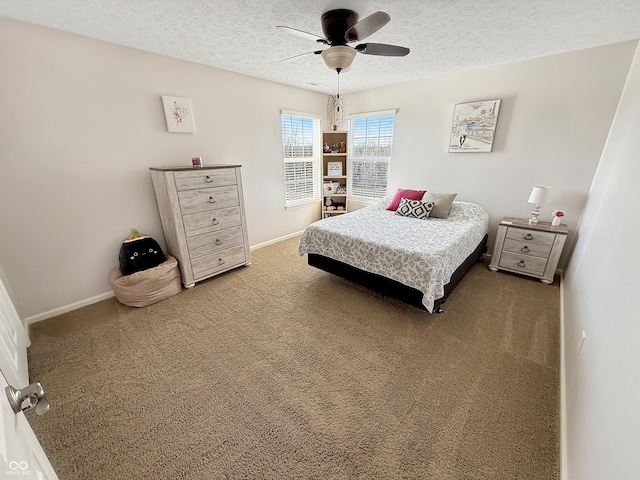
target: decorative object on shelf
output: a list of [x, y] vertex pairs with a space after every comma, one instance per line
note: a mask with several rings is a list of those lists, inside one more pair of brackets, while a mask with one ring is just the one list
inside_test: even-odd
[[192, 165], [195, 167], [201, 167], [203, 166], [201, 157], [193, 157], [192, 160]]
[[168, 132], [181, 133], [195, 133], [194, 125], [190, 100], [189, 98], [162, 95], [161, 97], [164, 110], [165, 118]]
[[344, 95], [339, 95], [332, 95], [328, 96], [327, 105], [327, 125], [331, 126], [332, 130], [342, 129], [346, 119]]
[[323, 185], [323, 191], [325, 195], [331, 195], [335, 193], [335, 189], [334, 182], [328, 181], [330, 182], [324, 182]]
[[345, 185], [341, 185], [336, 188], [336, 194], [346, 194], [346, 187]]
[[346, 153], [346, 147], [345, 142], [339, 142], [338, 147], [338, 152], [341, 153]]
[[501, 100], [495, 100], [481, 101], [455, 105], [452, 125], [449, 142], [449, 153], [464, 153], [491, 152], [494, 138]]
[[323, 153], [330, 153], [330, 149], [329, 144], [325, 142], [323, 145]]
[[337, 144], [332, 144], [330, 147], [330, 153], [338, 153], [339, 148]]
[[327, 167], [327, 174], [330, 176], [342, 176], [342, 162], [328, 162]]
[[549, 202], [550, 192], [550, 187], [540, 186], [534, 186], [531, 193], [528, 203], [535, 204], [535, 206], [531, 213], [532, 213], [532, 217], [529, 220], [529, 224], [535, 224], [539, 223], [538, 217], [540, 213], [540, 206]]
[[557, 210], [552, 213], [553, 217], [552, 224], [552, 226], [560, 226], [561, 224], [562, 217], [564, 217], [565, 213], [563, 210]]

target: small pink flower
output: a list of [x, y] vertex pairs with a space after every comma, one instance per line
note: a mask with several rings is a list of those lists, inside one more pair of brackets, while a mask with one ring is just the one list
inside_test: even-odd
[[562, 217], [565, 215], [565, 212], [561, 210], [557, 210], [552, 213], [553, 216]]

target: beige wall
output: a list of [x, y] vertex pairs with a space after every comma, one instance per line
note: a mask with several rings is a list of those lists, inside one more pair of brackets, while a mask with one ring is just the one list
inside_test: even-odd
[[[251, 246], [299, 231], [321, 215], [319, 206], [285, 211], [282, 177], [280, 109], [324, 113], [327, 96], [249, 77], [0, 18], [0, 90], [3, 94], [0, 123], [0, 260], [15, 294], [16, 306], [22, 317], [45, 316], [109, 295], [108, 272], [116, 265], [121, 242], [133, 227], [164, 242], [148, 167], [191, 163], [192, 156], [202, 156], [205, 163], [241, 163]], [[160, 98], [162, 94], [190, 97], [195, 117], [196, 134], [167, 133]]]
[[[133, 227], [164, 242], [148, 170], [151, 165], [188, 164], [193, 155], [203, 156], [205, 163], [242, 163], [250, 242], [252, 246], [300, 231], [319, 216], [318, 206], [284, 211], [279, 109], [304, 111], [324, 115], [327, 96], [240, 75], [0, 18], [3, 109], [0, 114], [0, 261], [15, 295], [17, 309], [23, 318], [38, 320], [110, 295], [107, 273], [115, 266], [121, 241]], [[425, 187], [432, 191], [458, 191], [460, 199], [484, 204], [491, 216], [493, 239], [496, 224], [503, 215], [528, 216], [531, 206], [526, 203], [532, 186], [539, 183], [553, 186], [554, 204], [543, 208], [543, 220], [556, 208], [566, 209], [570, 227], [575, 227], [591, 182], [636, 44], [630, 43], [468, 72], [345, 96], [348, 112], [398, 108], [391, 187]], [[488, 154], [447, 154], [447, 141], [454, 103], [493, 98], [503, 99], [494, 153]], [[161, 94], [191, 97], [196, 126], [196, 135], [166, 133], [160, 98]]]
[[[616, 115], [595, 177], [578, 231], [579, 238], [567, 269], [564, 285], [564, 334], [566, 457], [565, 478], [573, 480], [640, 479], [640, 465], [636, 459], [640, 442], [640, 383], [637, 378], [640, 371], [640, 350], [637, 343], [640, 338], [640, 278], [640, 257], [637, 252], [637, 240], [640, 236], [640, 216], [637, 209], [640, 204], [640, 158], [638, 154], [638, 137], [640, 129], [640, 48], [636, 53]], [[584, 330], [586, 336], [580, 354], [576, 355], [578, 342]]]
[[[552, 203], [542, 207], [541, 220], [550, 221], [552, 212], [557, 209], [566, 210], [566, 222], [572, 232], [567, 243], [572, 244], [576, 227], [607, 136], [633, 54], [636, 41], [476, 70], [350, 95], [347, 99], [347, 110], [358, 112], [397, 108], [390, 184], [392, 188], [423, 188], [436, 192], [458, 192], [458, 199], [482, 204], [490, 214], [490, 246], [500, 219], [504, 216], [529, 218], [533, 206], [527, 203], [533, 185], [546, 185], [552, 188]], [[489, 99], [502, 99], [493, 151], [489, 153], [448, 153], [448, 138], [455, 104]], [[560, 262], [560, 269], [565, 264], [570, 248], [566, 248]]]

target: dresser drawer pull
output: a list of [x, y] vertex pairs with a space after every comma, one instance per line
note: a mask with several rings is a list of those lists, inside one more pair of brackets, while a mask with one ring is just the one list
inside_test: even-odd
[[519, 250], [523, 253], [529, 253], [529, 247], [525, 245], [526, 246], [524, 246]]
[[220, 223], [219, 220], [218, 220], [215, 218], [212, 219], [212, 224], [214, 225], [218, 225]]
[[218, 263], [220, 265], [222, 265], [226, 262], [221, 258], [219, 258]]
[[517, 264], [517, 266], [522, 268], [526, 266], [525, 262], [522, 260], [520, 260]]
[[208, 174], [205, 179], [206, 183], [212, 183], [213, 181], [213, 180]]
[[220, 245], [223, 243], [220, 239], [216, 239], [215, 242], [215, 244], [219, 246]]
[[530, 233], [528, 233], [522, 237], [526, 240], [531, 240], [533, 239], [533, 235]]
[[210, 196], [209, 199], [209, 203], [212, 204], [216, 203], [216, 201], [214, 197]]

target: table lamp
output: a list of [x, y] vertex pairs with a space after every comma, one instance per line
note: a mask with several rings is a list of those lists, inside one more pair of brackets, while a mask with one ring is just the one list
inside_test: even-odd
[[538, 217], [540, 213], [540, 209], [541, 205], [549, 202], [550, 192], [550, 187], [538, 186], [534, 186], [528, 201], [528, 203], [535, 204], [535, 207], [532, 211], [532, 216], [529, 220], [529, 224], [535, 224], [539, 223]]

